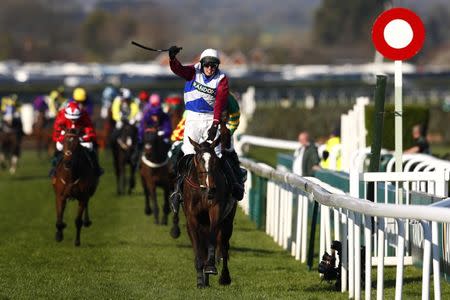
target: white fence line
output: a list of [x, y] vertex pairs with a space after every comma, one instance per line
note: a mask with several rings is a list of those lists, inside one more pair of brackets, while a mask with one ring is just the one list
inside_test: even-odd
[[[339, 226], [342, 230], [340, 240], [345, 240], [348, 235], [349, 246], [346, 250], [347, 243], [343, 242], [342, 273], [342, 291], [347, 291], [347, 271], [350, 277], [348, 289], [350, 298], [360, 299], [360, 276], [361, 272], [360, 265], [361, 226], [365, 226], [363, 233], [366, 249], [366, 255], [364, 259], [366, 264], [366, 275], [365, 295], [366, 299], [370, 299], [371, 282], [370, 274], [372, 259], [368, 259], [372, 254], [372, 217], [376, 217], [376, 227], [378, 231], [378, 248], [376, 252], [377, 262], [377, 299], [383, 299], [384, 248], [385, 238], [385, 218], [394, 218], [397, 222], [399, 228], [404, 229], [405, 219], [410, 220], [415, 219], [420, 220], [424, 230], [422, 299], [429, 299], [430, 263], [430, 254], [433, 253], [434, 299], [440, 299], [440, 285], [436, 282], [440, 281], [439, 265], [439, 249], [437, 234], [437, 223], [447, 223], [450, 219], [450, 209], [430, 206], [382, 204], [340, 194], [332, 194], [316, 183], [291, 173], [277, 171], [267, 166], [262, 166], [242, 157], [241, 164], [255, 174], [268, 179], [266, 219], [266, 231], [277, 242], [294, 255], [297, 260], [306, 261], [306, 242], [308, 203], [315, 200], [323, 206], [333, 208], [334, 216], [338, 216]], [[405, 235], [405, 230], [400, 230], [397, 240], [397, 266], [396, 299], [401, 299], [402, 295], [403, 274], [404, 262], [403, 258], [404, 252], [399, 250], [404, 249]], [[322, 247], [328, 249], [331, 238], [325, 235], [321, 240]], [[297, 204], [297, 220], [292, 220], [292, 206], [294, 200]], [[248, 211], [248, 195], [240, 204]], [[295, 237], [291, 236], [292, 228], [290, 224], [294, 224], [297, 230]], [[450, 205], [450, 200], [435, 205], [447, 207]], [[323, 220], [320, 225], [330, 227], [329, 222]], [[247, 182], [247, 188], [252, 187], [250, 178]], [[323, 208], [322, 215], [327, 216]], [[323, 233], [328, 230], [320, 229]], [[335, 239], [339, 238], [335, 232]]]

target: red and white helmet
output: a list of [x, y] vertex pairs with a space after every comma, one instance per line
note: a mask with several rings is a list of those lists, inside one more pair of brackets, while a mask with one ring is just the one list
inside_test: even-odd
[[68, 119], [73, 120], [77, 120], [81, 115], [81, 111], [79, 105], [75, 102], [69, 102], [66, 107], [65, 110], [65, 117]]

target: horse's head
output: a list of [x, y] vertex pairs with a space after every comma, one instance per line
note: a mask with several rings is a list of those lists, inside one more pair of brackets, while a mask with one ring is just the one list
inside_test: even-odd
[[117, 142], [122, 150], [127, 151], [133, 148], [134, 147], [137, 141], [137, 128], [133, 125], [128, 122], [124, 122], [123, 126], [120, 130]]
[[164, 141], [164, 137], [163, 132], [159, 131], [157, 127], [150, 127], [145, 130], [143, 139], [144, 147], [144, 155], [153, 162], [157, 162], [158, 163], [166, 160], [168, 152], [170, 145]]
[[198, 175], [198, 181], [201, 189], [208, 192], [208, 198], [212, 198], [215, 192], [216, 188], [216, 184], [215, 180], [217, 172], [220, 170], [220, 163], [219, 158], [216, 154], [214, 149], [220, 142], [220, 135], [216, 140], [211, 143], [206, 141], [200, 144], [195, 142], [189, 137], [188, 137], [195, 150], [194, 160], [193, 158], [195, 168]]
[[80, 131], [77, 127], [73, 129], [68, 129], [66, 133], [65, 131], [64, 137], [63, 148], [64, 159], [71, 159], [72, 156], [75, 152], [80, 143], [79, 139], [80, 135]]

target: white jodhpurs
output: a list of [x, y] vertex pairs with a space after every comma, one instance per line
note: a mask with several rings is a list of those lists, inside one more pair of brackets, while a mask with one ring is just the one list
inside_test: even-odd
[[[198, 113], [190, 111], [187, 111], [187, 113], [184, 132], [184, 136], [182, 150], [184, 155], [193, 154], [195, 153], [194, 147], [191, 144], [188, 138], [189, 136], [194, 142], [201, 143], [207, 140], [208, 130], [211, 126], [213, 121], [213, 114]], [[214, 149], [218, 157], [221, 157], [221, 148], [220, 144]], [[218, 130], [216, 138], [219, 134], [219, 130]]]

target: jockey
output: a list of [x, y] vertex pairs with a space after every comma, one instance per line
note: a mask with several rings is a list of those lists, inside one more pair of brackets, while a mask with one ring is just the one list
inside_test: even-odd
[[118, 93], [116, 89], [112, 86], [106, 86], [102, 93], [102, 100], [101, 98], [102, 104], [101, 112], [100, 114], [102, 119], [107, 119], [110, 111], [113, 100], [117, 97]]
[[58, 113], [59, 110], [63, 108], [66, 102], [62, 94], [62, 89], [57, 89], [51, 91], [47, 98], [47, 104], [49, 109], [48, 112], [48, 116], [50, 119], [54, 119]]
[[[195, 141], [200, 143], [206, 140], [211, 142], [217, 137], [219, 124], [221, 116], [227, 104], [228, 91], [229, 89], [227, 76], [219, 70], [220, 58], [217, 50], [211, 49], [207, 49], [202, 52], [200, 58], [200, 62], [194, 65], [184, 66], [175, 58], [181, 48], [173, 46], [169, 49], [170, 67], [173, 72], [186, 80], [184, 91], [184, 99], [187, 112], [185, 124], [185, 131], [182, 149], [184, 156], [177, 164], [177, 179], [174, 192], [170, 198], [174, 212], [178, 211], [182, 196], [181, 189], [184, 178], [183, 170], [183, 166], [186, 162], [195, 152], [195, 151], [188, 138], [189, 137]], [[221, 159], [224, 167], [227, 178], [232, 184], [232, 195], [237, 199], [242, 199], [243, 195], [243, 191], [242, 186], [232, 179], [233, 175], [233, 171], [228, 163]], [[221, 144], [215, 150], [217, 155], [221, 158]]]
[[158, 93], [153, 93], [147, 98], [148, 100], [148, 101], [143, 108], [142, 112], [144, 116], [150, 109], [157, 107], [161, 107], [161, 99]]
[[112, 132], [110, 138], [112, 143], [114, 143], [120, 134], [120, 130], [123, 126], [124, 122], [126, 122], [134, 126], [138, 120], [139, 107], [132, 95], [130, 90], [126, 88], [121, 88], [118, 96], [114, 100], [111, 107], [112, 120], [115, 122], [115, 127]]
[[11, 94], [11, 95], [4, 97], [0, 100], [1, 104], [0, 105], [0, 123], [6, 123], [3, 125], [8, 125], [16, 130], [18, 140], [20, 141], [24, 133], [23, 132], [22, 121], [20, 115], [20, 111], [21, 105], [16, 94]]
[[182, 98], [179, 96], [175, 94], [173, 95], [169, 95], [169, 96], [165, 98], [164, 102], [165, 110], [166, 112], [172, 110], [178, 110], [183, 109], [184, 111], [183, 105]]
[[86, 90], [84, 88], [78, 87], [79, 88], [75, 88], [73, 92], [72, 99], [74, 101], [79, 105], [80, 109], [85, 110], [89, 116], [90, 117], [92, 117], [93, 111], [93, 103], [90, 98], [87, 94]]
[[150, 127], [157, 127], [159, 131], [158, 130], [158, 135], [162, 135], [167, 143], [169, 143], [172, 130], [169, 116], [162, 110], [161, 106], [153, 106], [148, 109], [143, 118], [140, 124], [139, 129], [139, 134], [138, 138], [140, 142], [143, 142], [144, 134], [146, 129]]
[[148, 92], [144, 90], [143, 90], [138, 93], [139, 104], [139, 108], [142, 113], [144, 111], [144, 107], [146, 106], [150, 96]]
[[76, 102], [69, 102], [64, 109], [61, 109], [58, 114], [54, 124], [54, 129], [52, 137], [54, 142], [56, 142], [56, 149], [55, 156], [52, 162], [52, 169], [49, 175], [53, 176], [57, 165], [62, 156], [64, 137], [65, 131], [72, 128], [78, 128], [83, 135], [81, 137], [82, 141], [80, 145], [87, 149], [95, 174], [99, 177], [104, 171], [100, 168], [97, 153], [95, 150], [96, 138], [96, 134], [91, 120], [86, 111], [82, 110]]

